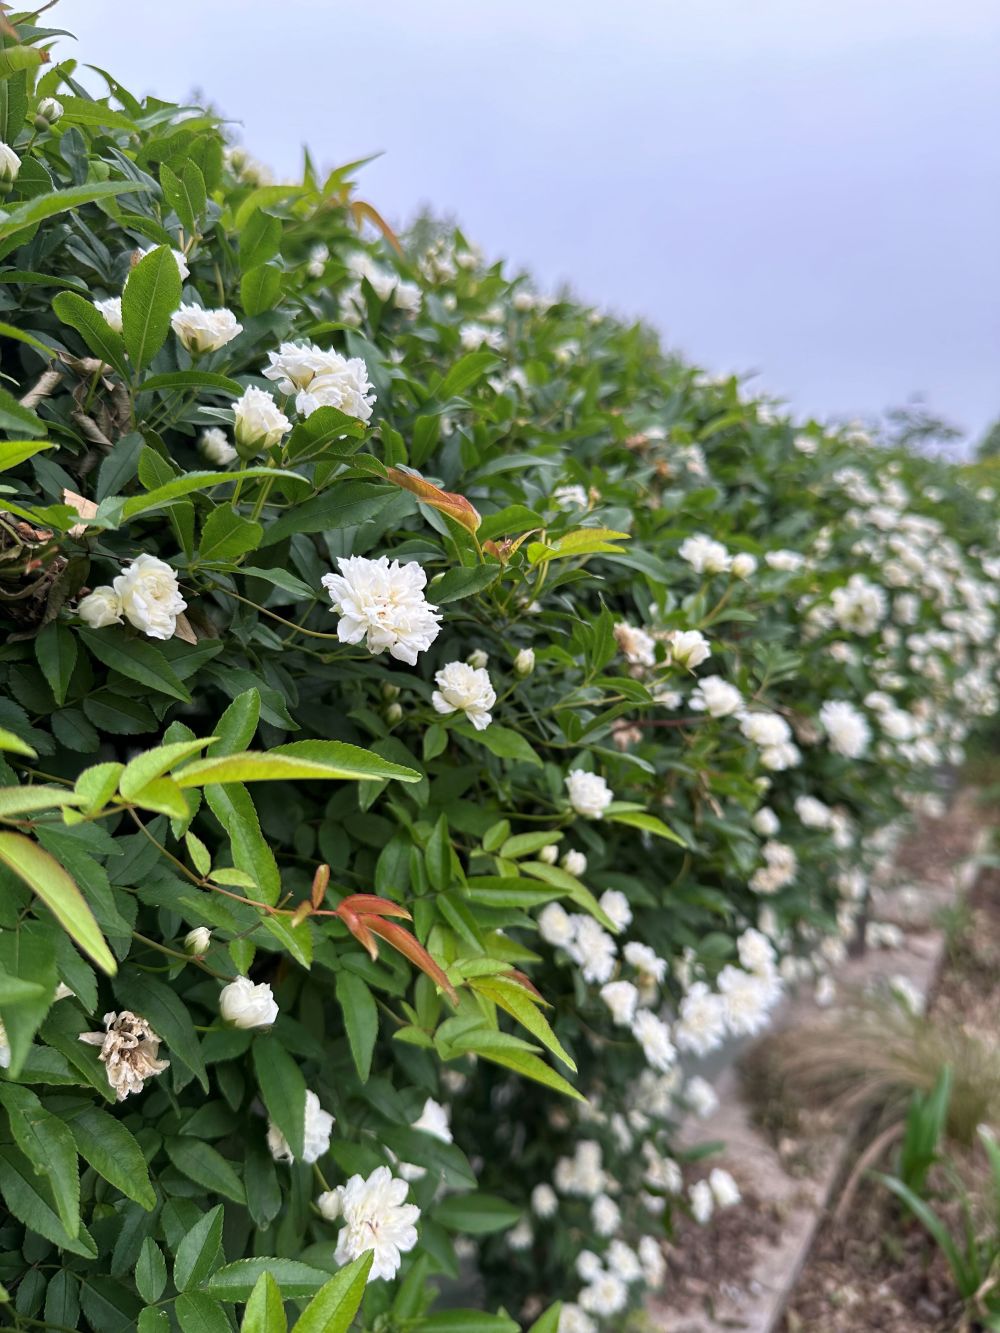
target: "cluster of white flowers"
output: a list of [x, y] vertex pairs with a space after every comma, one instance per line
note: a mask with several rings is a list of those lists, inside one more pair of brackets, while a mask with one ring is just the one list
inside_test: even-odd
[[830, 747], [834, 752], [847, 758], [855, 759], [863, 756], [868, 748], [871, 737], [871, 728], [864, 716], [853, 704], [845, 700], [829, 700], [822, 705], [819, 714], [819, 721], [827, 736]]
[[97, 587], [79, 602], [77, 610], [82, 620], [91, 628], [102, 628], [126, 620], [149, 637], [167, 641], [175, 634], [178, 616], [185, 611], [187, 604], [180, 593], [177, 576], [169, 564], [146, 553], [137, 556], [110, 585]]
[[761, 849], [765, 864], [754, 872], [749, 881], [750, 887], [755, 893], [769, 895], [774, 894], [795, 881], [798, 870], [798, 860], [794, 849], [788, 845], [774, 840], [768, 840]]
[[723, 544], [703, 534], [694, 534], [683, 541], [678, 549], [678, 554], [697, 572], [711, 575], [729, 572], [732, 566], [732, 556]]
[[270, 363], [263, 371], [265, 377], [276, 382], [279, 392], [287, 396], [294, 394], [297, 411], [306, 419], [321, 406], [334, 407], [345, 414], [366, 422], [371, 418], [375, 398], [365, 362], [359, 358], [346, 358], [332, 349], [322, 349], [314, 344], [285, 342], [280, 345], [278, 351], [268, 353]]
[[707, 712], [711, 717], [720, 718], [732, 715], [740, 711], [743, 706], [743, 696], [737, 688], [717, 675], [702, 677], [690, 697], [690, 705], [694, 710]]

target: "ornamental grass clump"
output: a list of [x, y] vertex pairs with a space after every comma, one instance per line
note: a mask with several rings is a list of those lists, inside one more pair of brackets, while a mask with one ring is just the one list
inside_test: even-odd
[[4, 1319], [15, 1327], [268, 1328], [271, 1323], [433, 1331], [438, 1289], [462, 1267], [478, 1270], [489, 1311], [471, 1314], [483, 1330], [612, 1331], [664, 1279], [663, 1243], [680, 1211], [704, 1221], [739, 1198], [739, 1179], [688, 1180], [673, 1151], [678, 1117], [713, 1105], [698, 1059], [763, 1030], [785, 987], [824, 978], [855, 932], [900, 823], [926, 806], [941, 767], [959, 763], [971, 727], [997, 710], [996, 515], [951, 466], [882, 448], [857, 430], [810, 422], [663, 353], [656, 339], [484, 261], [461, 234], [425, 221], [398, 238], [343, 170], [276, 185], [207, 111], [135, 97], [118, 81], [91, 97], [46, 31], [13, 14], [0, 69], [0, 139], [8, 148], [0, 260], [0, 509], [0, 1180]]

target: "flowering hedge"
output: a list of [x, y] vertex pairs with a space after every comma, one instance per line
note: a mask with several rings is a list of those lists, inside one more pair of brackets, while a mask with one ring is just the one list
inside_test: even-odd
[[[342, 170], [273, 185], [245, 154], [227, 147], [212, 114], [134, 96], [109, 76], [100, 101], [40, 53], [51, 35], [24, 21], [0, 51], [1, 466], [0, 649], [0, 1065], [0, 1275], [14, 1325], [156, 1330], [311, 1329], [487, 1333], [615, 1328], [663, 1277], [663, 1242], [682, 1209], [702, 1222], [740, 1197], [731, 1175], [671, 1155], [677, 1117], [713, 1103], [696, 1062], [724, 1042], [761, 1030], [784, 985], [819, 978], [864, 924], [867, 887], [892, 827], [960, 756], [969, 726], [996, 710], [996, 519], [948, 466], [879, 449], [856, 429], [826, 429], [662, 354], [654, 338], [487, 265], [459, 234], [415, 234], [403, 248]], [[437, 1289], [476, 1259], [491, 1313], [434, 1312]]]

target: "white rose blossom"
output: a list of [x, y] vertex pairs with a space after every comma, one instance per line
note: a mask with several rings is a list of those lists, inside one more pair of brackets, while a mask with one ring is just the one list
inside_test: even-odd
[[238, 456], [237, 450], [231, 445], [224, 431], [218, 427], [209, 427], [202, 430], [199, 437], [199, 449], [207, 460], [219, 466], [225, 466], [234, 461]]
[[587, 871], [587, 858], [585, 854], [577, 850], [571, 849], [565, 853], [560, 862], [562, 868], [568, 873], [576, 877], [582, 876]]
[[88, 627], [96, 629], [122, 622], [122, 604], [120, 598], [112, 587], [102, 586], [95, 589], [78, 603], [77, 612]]
[[92, 304], [108, 325], [114, 332], [121, 333], [123, 328], [122, 315], [122, 304], [121, 297], [111, 297], [102, 299], [93, 300]]
[[614, 637], [620, 649], [628, 662], [633, 665], [650, 666], [655, 665], [655, 641], [642, 627], [634, 627], [625, 622], [619, 622], [613, 628]]
[[440, 714], [447, 715], [458, 711], [463, 712], [477, 731], [486, 730], [492, 719], [491, 710], [496, 702], [496, 695], [485, 668], [472, 666], [464, 662], [454, 661], [447, 664], [434, 675], [437, 688], [432, 695], [433, 708]]
[[623, 980], [606, 983], [601, 987], [600, 996], [609, 1009], [614, 1023], [621, 1026], [631, 1026], [637, 1009], [639, 994], [637, 987], [630, 982]]
[[540, 1218], [544, 1220], [551, 1218], [557, 1213], [559, 1205], [558, 1197], [552, 1187], [543, 1181], [535, 1186], [531, 1195], [531, 1203], [532, 1211]]
[[739, 711], [743, 704], [742, 695], [737, 688], [716, 675], [701, 678], [698, 687], [691, 693], [690, 706], [697, 711], [706, 711], [711, 717], [719, 718], [731, 715]]
[[387, 650], [392, 657], [414, 666], [419, 653], [428, 649], [440, 631], [441, 616], [425, 596], [426, 574], [419, 564], [412, 561], [404, 565], [385, 556], [373, 560], [360, 556], [338, 558], [339, 574], [327, 574], [321, 579], [339, 616], [338, 637], [342, 643], [355, 644], [364, 640], [369, 652], [376, 656]]
[[[329, 1149], [335, 1118], [323, 1109], [315, 1092], [307, 1090], [305, 1095], [304, 1116], [304, 1150], [301, 1160], [309, 1165], [317, 1162]], [[273, 1121], [269, 1121], [267, 1136], [268, 1148], [275, 1161], [291, 1164], [296, 1160], [283, 1133]]]
[[224, 1020], [238, 1028], [247, 1029], [272, 1026], [278, 1017], [279, 1009], [273, 997], [270, 985], [266, 983], [255, 984], [245, 976], [238, 976], [234, 981], [223, 988], [219, 997], [220, 1012]]
[[337, 1237], [334, 1259], [341, 1266], [356, 1259], [370, 1249], [375, 1257], [367, 1281], [393, 1279], [402, 1263], [402, 1254], [414, 1248], [418, 1239], [416, 1224], [421, 1212], [418, 1206], [404, 1202], [408, 1192], [407, 1182], [393, 1177], [388, 1167], [380, 1166], [366, 1179], [356, 1174], [335, 1192], [339, 1195], [339, 1213], [344, 1223]]
[[187, 952], [196, 957], [204, 955], [210, 947], [212, 932], [208, 927], [198, 926], [189, 931], [184, 937], [184, 947]]
[[21, 166], [21, 159], [11, 146], [0, 140], [0, 182], [11, 183], [17, 179]]
[[716, 574], [730, 571], [732, 558], [724, 545], [704, 534], [694, 534], [684, 540], [678, 549], [679, 556], [688, 563], [698, 573]]
[[601, 896], [599, 902], [602, 909], [618, 930], [623, 930], [632, 922], [632, 912], [628, 899], [624, 893], [618, 890], [606, 890]]
[[234, 431], [238, 447], [249, 453], [258, 452], [274, 447], [291, 428], [291, 422], [279, 408], [270, 393], [255, 386], [249, 386], [234, 405]]
[[683, 631], [677, 630], [671, 633], [669, 637], [670, 656], [672, 661], [691, 670], [704, 662], [711, 654], [711, 646], [700, 631], [694, 630]]
[[182, 304], [171, 318], [171, 327], [185, 348], [193, 353], [202, 354], [218, 350], [235, 339], [244, 330], [232, 311], [226, 308], [206, 309], [193, 304]]
[[860, 758], [867, 750], [871, 737], [871, 729], [863, 714], [848, 701], [840, 700], [829, 700], [822, 705], [819, 715], [819, 721], [827, 735], [830, 747], [834, 752], [848, 758]]
[[[169, 640], [175, 633], [177, 617], [186, 609], [187, 604], [180, 593], [176, 574], [169, 564], [151, 555], [142, 553], [113, 581], [112, 590], [119, 600], [122, 612], [129, 623], [150, 637], [160, 640]], [[94, 592], [108, 593], [108, 589], [99, 589]]]
[[570, 804], [576, 813], [586, 818], [601, 819], [605, 811], [615, 798], [603, 776], [580, 769], [572, 769], [564, 779]]
[[735, 578], [744, 580], [750, 578], [757, 570], [757, 559], [749, 553], [738, 553], [732, 557], [731, 572]]
[[514, 673], [518, 676], [522, 678], [529, 676], [535, 670], [535, 651], [531, 648], [523, 648], [516, 655], [513, 664]]
[[64, 115], [64, 105], [54, 97], [42, 97], [39, 102], [37, 108], [37, 113], [51, 124], [56, 122]]

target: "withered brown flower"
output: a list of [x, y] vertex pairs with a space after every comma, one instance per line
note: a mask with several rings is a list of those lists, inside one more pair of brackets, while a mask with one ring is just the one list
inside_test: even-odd
[[117, 1100], [124, 1100], [128, 1095], [142, 1091], [145, 1079], [158, 1075], [169, 1067], [169, 1061], [157, 1059], [157, 1054], [161, 1039], [152, 1029], [146, 1019], [129, 1011], [111, 1012], [104, 1015], [105, 1032], [80, 1033], [79, 1041], [102, 1047], [98, 1058], [105, 1064], [109, 1083], [115, 1089]]

